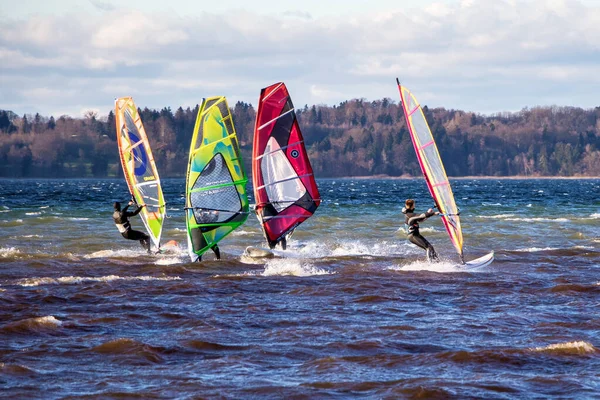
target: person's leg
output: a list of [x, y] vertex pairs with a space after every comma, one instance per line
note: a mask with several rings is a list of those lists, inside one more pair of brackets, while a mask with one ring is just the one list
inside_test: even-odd
[[427, 251], [427, 257], [429, 261], [439, 261], [438, 257], [433, 247], [424, 237], [419, 234], [412, 234], [408, 236], [409, 241], [423, 249]]
[[421, 236], [422, 239], [426, 246], [427, 255], [428, 261], [433, 262], [438, 262], [439, 260], [434, 248], [425, 238]]
[[151, 244], [150, 237], [146, 234], [140, 231], [133, 230], [129, 230], [128, 233], [127, 238], [133, 240], [138, 240], [143, 248], [149, 252], [150, 254], [150, 248]]
[[141, 242], [143, 247], [147, 250], [148, 253], [151, 253], [151, 241], [149, 236], [145, 234], [145, 238], [140, 241]]
[[281, 243], [282, 250], [286, 250], [287, 245], [287, 241], [285, 236], [281, 239], [280, 243]]
[[425, 250], [427, 250], [427, 248], [428, 242], [419, 234], [411, 234], [407, 236], [410, 242]]
[[429, 261], [438, 262], [439, 260], [439, 258], [432, 245], [430, 245], [427, 249], [427, 254]]
[[220, 254], [220, 250], [217, 244], [215, 244], [212, 248], [213, 251], [215, 255], [217, 260], [220, 260], [221, 258]]

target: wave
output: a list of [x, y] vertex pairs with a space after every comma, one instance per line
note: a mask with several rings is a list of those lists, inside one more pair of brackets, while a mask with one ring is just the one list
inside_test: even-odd
[[598, 351], [591, 343], [584, 341], [574, 341], [572, 342], [560, 343], [548, 345], [548, 346], [531, 348], [528, 350], [532, 351], [554, 354], [575, 355], [579, 355], [595, 353]]
[[40, 212], [29, 212], [25, 213], [25, 215], [30, 216], [40, 215], [42, 214], [41, 210]]
[[572, 283], [568, 284], [560, 284], [553, 286], [550, 290], [551, 293], [575, 292], [579, 293], [583, 293], [590, 292], [595, 293], [600, 290], [594, 285], [587, 285]]
[[16, 364], [7, 364], [0, 362], [0, 374], [19, 375], [29, 375], [37, 373], [33, 370], [29, 368], [22, 365]]
[[519, 252], [534, 252], [551, 251], [560, 250], [560, 248], [552, 247], [538, 248], [540, 247], [529, 247], [531, 248], [515, 249], [512, 251]]
[[15, 219], [11, 220], [4, 220], [0, 221], [0, 227], [11, 227], [20, 226], [24, 224], [23, 219]]
[[133, 257], [138, 258], [142, 254], [147, 255], [146, 251], [144, 251], [140, 246], [139, 249], [136, 245], [135, 250], [130, 249], [110, 250], [102, 250], [89, 254], [83, 256], [84, 259], [104, 258], [119, 257]]
[[313, 264], [299, 260], [283, 259], [278, 259], [274, 260], [269, 260], [265, 265], [265, 270], [260, 274], [263, 276], [286, 276], [286, 275], [302, 277], [322, 275], [329, 275], [334, 273], [314, 266]]
[[129, 338], [118, 338], [91, 348], [95, 353], [105, 354], [128, 358], [132, 357], [141, 359], [156, 363], [162, 362], [163, 360], [161, 356], [163, 349], [145, 344]]
[[570, 220], [566, 218], [554, 218], [556, 219], [550, 218], [537, 217], [535, 218], [506, 218], [507, 221], [531, 222], [561, 222], [559, 223], [569, 222]]
[[107, 275], [109, 276], [93, 277], [84, 277], [72, 276], [55, 278], [45, 277], [25, 278], [17, 281], [15, 284], [20, 286], [27, 287], [55, 284], [77, 284], [87, 282], [99, 282], [128, 281], [170, 281], [183, 280], [177, 276], [165, 276], [161, 277], [145, 276], [127, 276]]
[[510, 218], [515, 216], [515, 214], [499, 214], [497, 215], [493, 215], [487, 216], [483, 215], [479, 216], [479, 218], [490, 219], [501, 219]]
[[195, 350], [214, 351], [242, 350], [251, 349], [253, 346], [245, 345], [227, 345], [194, 339], [192, 340], [188, 340], [184, 342], [185, 345]]
[[52, 331], [61, 326], [62, 322], [58, 320], [53, 316], [46, 316], [42, 317], [30, 318], [22, 320], [9, 323], [3, 326], [0, 330], [1, 331], [16, 333], [38, 332], [39, 333], [45, 332]]
[[162, 265], [166, 266], [167, 265], [171, 265], [185, 263], [189, 262], [189, 256], [185, 256], [185, 258], [181, 257], [168, 257], [160, 258], [153, 264], [158, 265]]
[[294, 242], [288, 244], [288, 251], [275, 254], [288, 257], [295, 257], [313, 259], [318, 259], [328, 257], [369, 256], [396, 256], [399, 254], [405, 254], [407, 249], [406, 242], [403, 238], [402, 240], [367, 242], [359, 240], [350, 240], [330, 242], [323, 241], [317, 242], [312, 241], [298, 247]]
[[309, 262], [297, 259], [279, 258], [270, 260], [266, 263], [263, 271], [249, 271], [238, 274], [231, 274], [215, 275], [214, 278], [223, 277], [236, 277], [259, 276], [290, 276], [303, 277], [325, 275], [331, 275], [336, 273], [316, 267]]

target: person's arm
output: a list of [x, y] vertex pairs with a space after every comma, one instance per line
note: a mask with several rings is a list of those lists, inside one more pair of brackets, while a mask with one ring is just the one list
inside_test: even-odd
[[421, 213], [421, 214], [410, 217], [407, 222], [407, 225], [411, 225], [415, 223], [421, 222], [428, 218], [428, 217], [425, 213]]
[[[145, 203], [144, 205], [138, 206], [138, 208], [133, 212], [127, 212], [127, 217], [131, 217], [136, 215], [139, 214], [143, 207], [145, 207]], [[126, 208], [133, 204], [131, 201]]]
[[430, 208], [425, 214], [426, 218], [428, 218], [434, 215], [436, 215], [440, 213], [436, 211], [434, 211], [434, 210]]
[[143, 204], [145, 205], [138, 206], [138, 207], [132, 214], [131, 212], [131, 216], [134, 216], [140, 213], [140, 211], [147, 205]]

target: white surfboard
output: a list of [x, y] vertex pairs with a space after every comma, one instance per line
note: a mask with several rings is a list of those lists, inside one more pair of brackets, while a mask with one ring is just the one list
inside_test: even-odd
[[269, 249], [260, 247], [248, 246], [245, 250], [244, 255], [247, 256], [254, 258], [270, 258], [275, 256], [273, 252]]
[[465, 264], [457, 266], [467, 270], [474, 270], [479, 269], [485, 267], [489, 265], [493, 262], [494, 258], [494, 253], [493, 251], [483, 256], [471, 261], [466, 262]]

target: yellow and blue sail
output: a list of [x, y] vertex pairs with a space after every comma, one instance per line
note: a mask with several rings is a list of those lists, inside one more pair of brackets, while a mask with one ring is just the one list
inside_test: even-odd
[[150, 237], [156, 248], [160, 247], [162, 228], [166, 213], [166, 208], [160, 180], [148, 139], [136, 107], [131, 97], [123, 97], [115, 100], [115, 111], [117, 138], [120, 158], [126, 181], [132, 197], [138, 205], [146, 205], [139, 214]]

